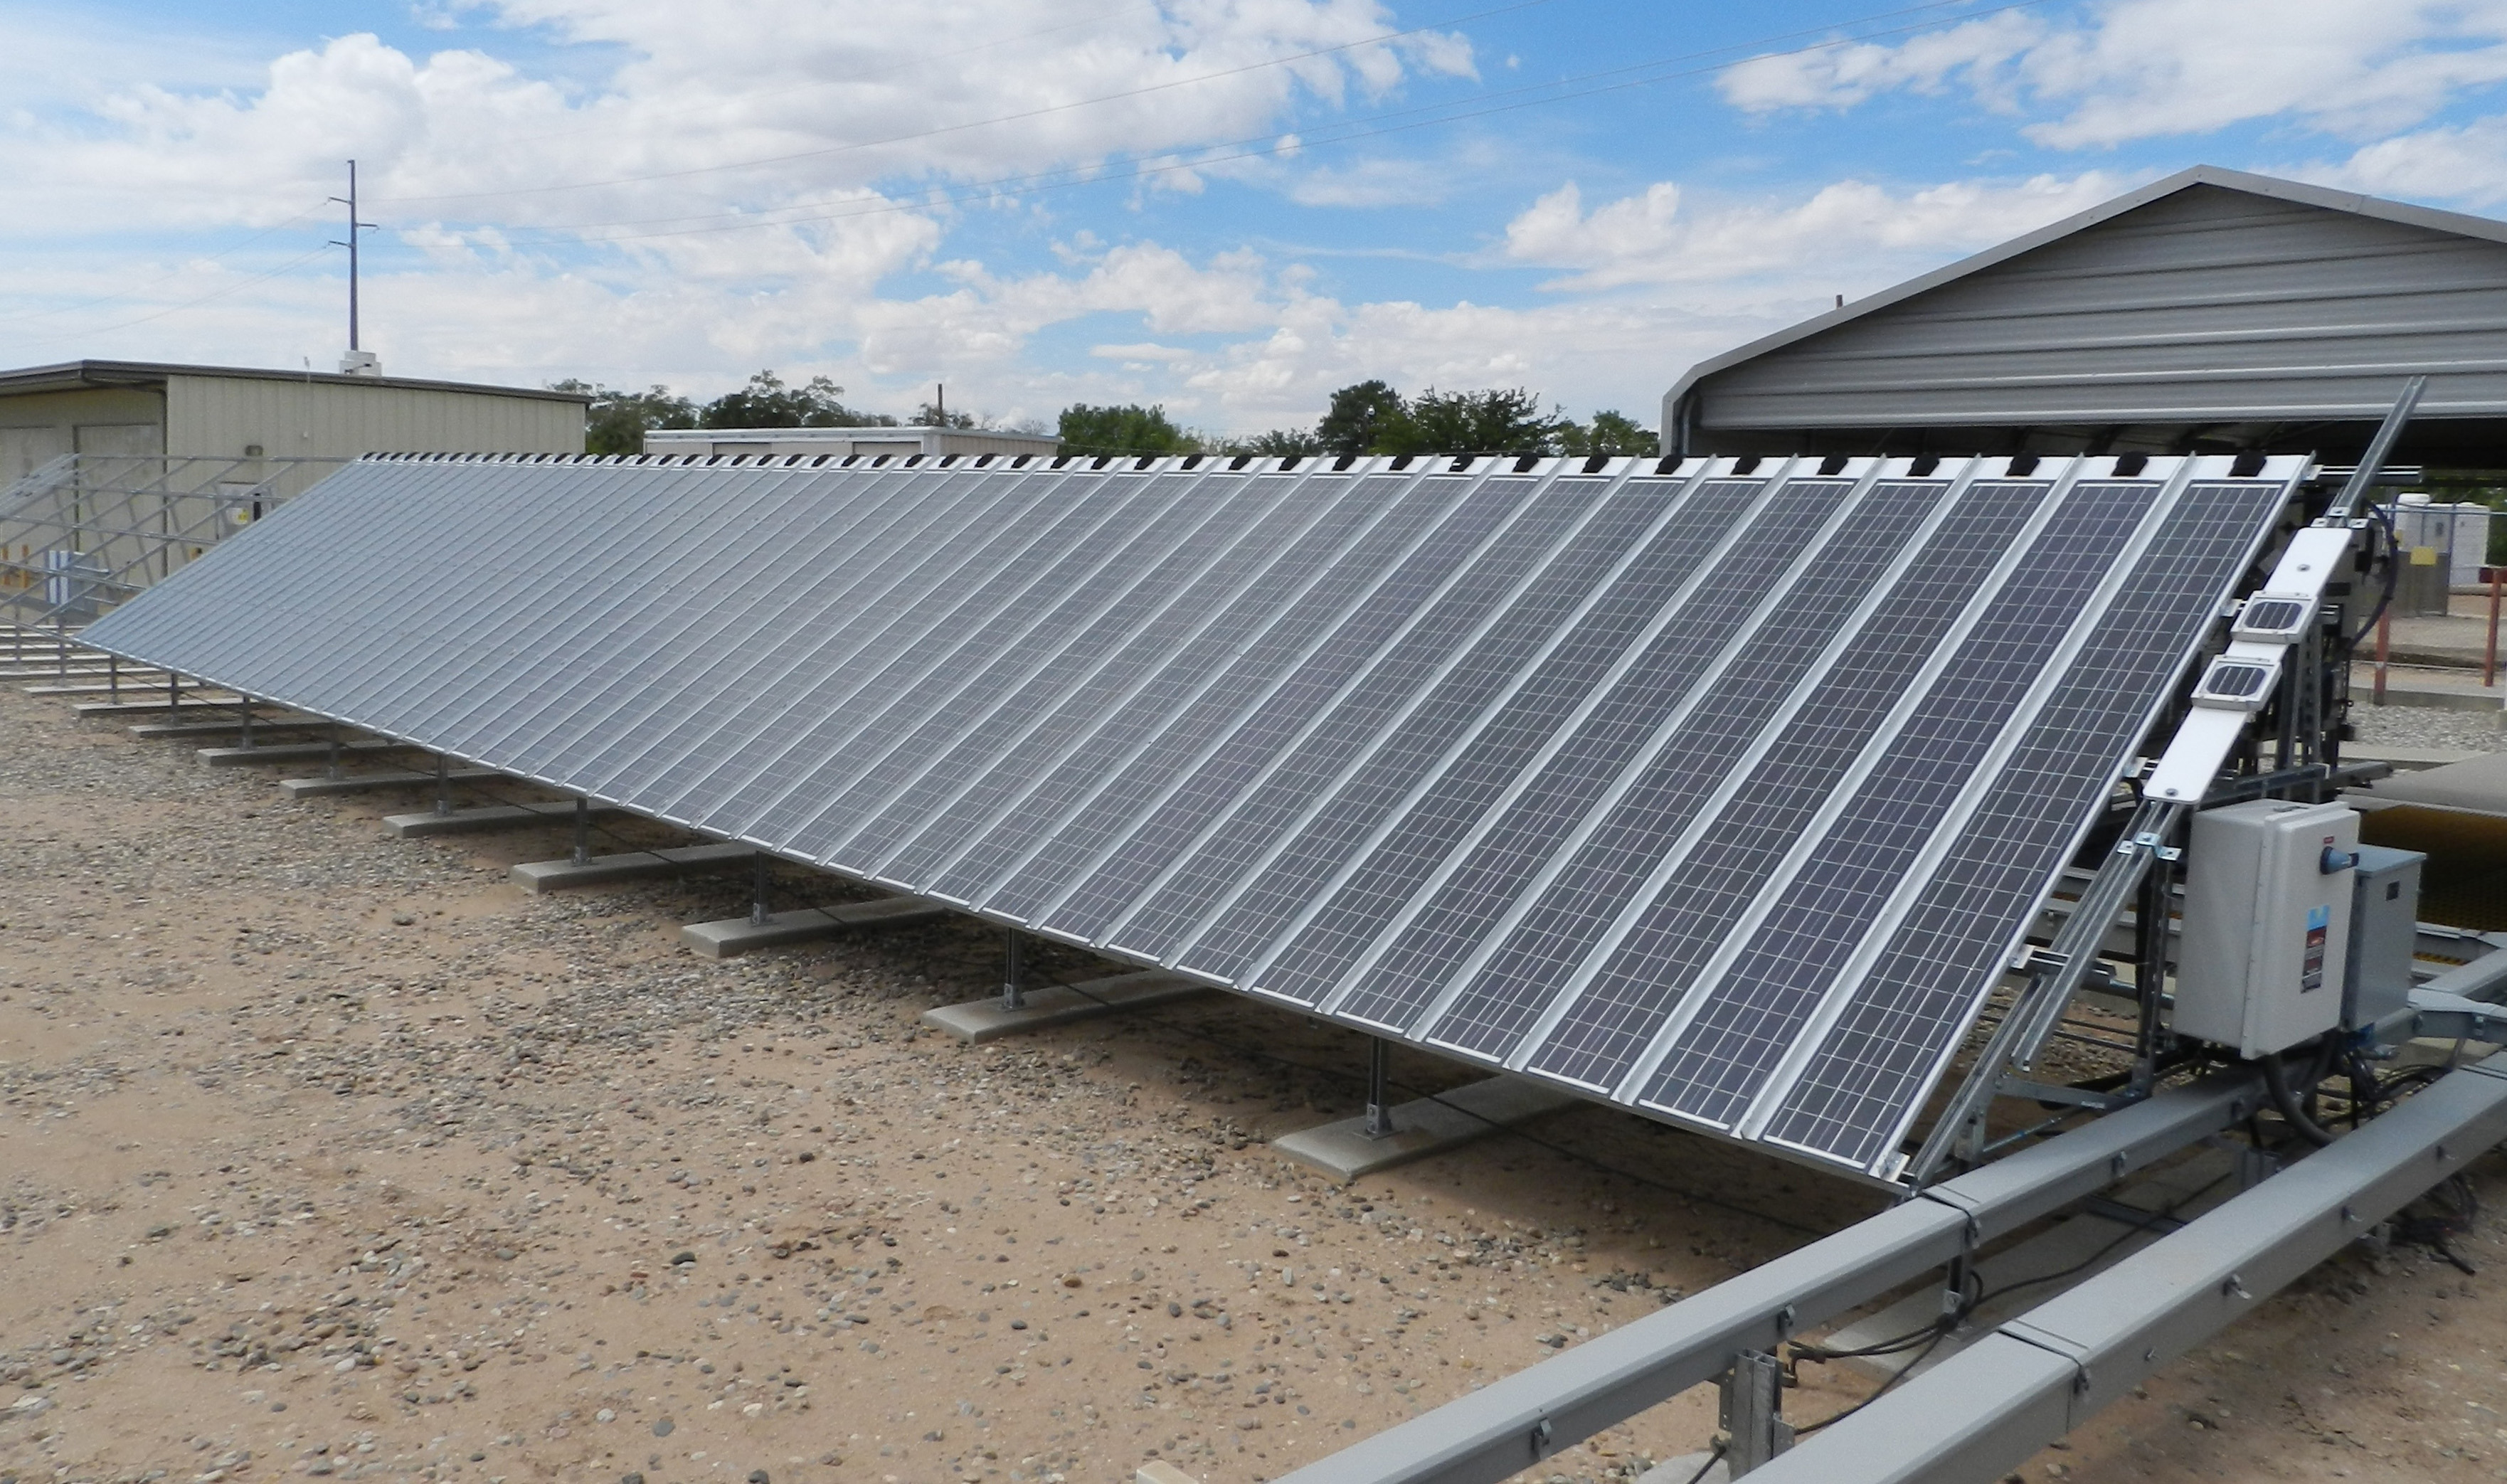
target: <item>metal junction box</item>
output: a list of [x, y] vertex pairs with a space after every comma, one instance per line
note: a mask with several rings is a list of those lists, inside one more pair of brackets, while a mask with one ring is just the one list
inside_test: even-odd
[[2424, 853], [2361, 845], [2354, 878], [2342, 1024], [2345, 1030], [2365, 1029], [2408, 1007], [2417, 931], [2416, 916]]
[[2263, 800], [2202, 812], [2194, 818], [2187, 862], [2184, 915], [2173, 1020], [2176, 1033], [2237, 1049], [2247, 1059], [2286, 1049], [2336, 1028], [2343, 1016], [2358, 835], [2358, 814], [2347, 807]]

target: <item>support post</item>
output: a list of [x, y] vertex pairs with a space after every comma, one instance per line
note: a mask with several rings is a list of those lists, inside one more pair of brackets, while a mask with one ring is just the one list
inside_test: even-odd
[[1390, 1043], [1382, 1036], [1369, 1036], [1368, 1079], [1363, 1132], [1366, 1138], [1378, 1140], [1391, 1136], [1396, 1130], [1392, 1109], [1389, 1070]]
[[1776, 1356], [1762, 1351], [1743, 1351], [1719, 1383], [1719, 1421], [1727, 1440], [1725, 1455], [1728, 1475], [1735, 1478], [1767, 1465], [1793, 1447], [1793, 1430], [1781, 1418], [1782, 1370]]
[[575, 801], [573, 813], [573, 838], [571, 863], [581, 867], [590, 860], [590, 832], [591, 807], [588, 797], [578, 797]]
[[253, 727], [253, 702], [248, 695], [238, 692], [239, 735], [240, 749], [251, 750], [255, 745]]
[[[108, 699], [112, 702], [119, 704], [119, 655], [108, 655]], [[2492, 646], [2494, 651], [2495, 620], [2495, 603], [2493, 598]]]
[[2380, 614], [2377, 625], [2372, 704], [2380, 707], [2386, 704], [2387, 675], [2390, 641], [2391, 616], [2389, 611]]
[[2507, 592], [2507, 567], [2490, 566], [2483, 568], [2489, 590], [2489, 597], [2483, 677], [2484, 688], [2494, 685], [2496, 681], [2498, 643], [2503, 592]]
[[1025, 988], [1024, 936], [1017, 928], [1006, 929], [1004, 943], [1004, 963], [1001, 1007], [1006, 1010], [1026, 1009]]
[[2026, 1071], [2089, 972], [2103, 936], [2158, 862], [2175, 860], [2182, 851], [2167, 842], [2187, 811], [2182, 805], [2146, 800], [2137, 809], [2114, 850], [2085, 890], [1973, 1065], [1967, 1078], [1944, 1108], [1906, 1172], [1907, 1180], [1918, 1190], [1929, 1183], [1944, 1160], [1955, 1152], [1972, 1165], [1986, 1151], [1985, 1116], [2008, 1071]]
[[332, 779], [341, 778], [340, 754], [340, 731], [338, 722], [332, 722], [328, 729], [325, 778]]
[[439, 752], [437, 758], [434, 813], [439, 816], [449, 815], [452, 811], [450, 799], [450, 776], [449, 755]]
[[749, 920], [752, 924], [765, 925], [771, 919], [770, 890], [771, 879], [770, 874], [771, 856], [761, 851], [755, 858], [752, 898]]
[[2141, 887], [2136, 907], [2135, 986], [2138, 1008], [2134, 1059], [2129, 1086], [2136, 1094], [2148, 1094], [2156, 1084], [2162, 1028], [2161, 1022], [2167, 964], [2174, 863], [2162, 856], [2153, 861]]

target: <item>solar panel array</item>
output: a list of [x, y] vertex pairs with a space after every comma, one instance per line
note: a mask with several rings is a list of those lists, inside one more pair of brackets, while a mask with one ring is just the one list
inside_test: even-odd
[[95, 645], [732, 840], [1735, 1137], [1887, 1178], [1909, 1126], [2042, 901], [2289, 498], [2300, 460], [2234, 473], [2228, 459], [1866, 460], [493, 460], [436, 456], [364, 460], [93, 627]]

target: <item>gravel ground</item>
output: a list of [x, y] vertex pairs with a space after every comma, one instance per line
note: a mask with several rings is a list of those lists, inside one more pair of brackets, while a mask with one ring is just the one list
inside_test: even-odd
[[2507, 749], [2507, 730], [2500, 714], [2451, 710], [2434, 707], [2390, 706], [2381, 707], [2360, 704], [2353, 706], [2351, 714], [2356, 738], [2365, 742], [2486, 752]]
[[[726, 879], [534, 898], [505, 884], [509, 863], [563, 853], [562, 829], [427, 843], [387, 840], [374, 818], [412, 802], [285, 805], [259, 771], [200, 769], [185, 752], [12, 693], [0, 696], [0, 1482], [308, 1477], [692, 1482], [1121, 1481], [1153, 1454], [1207, 1481], [1263, 1480], [1874, 1211], [1859, 1189], [1598, 1107], [1340, 1189], [1272, 1156], [1268, 1137], [1358, 1111], [1359, 1037], [1224, 995], [970, 1049], [919, 1029], [921, 1011], [992, 989], [998, 941], [964, 924], [715, 963], [676, 947], [678, 923], [739, 914], [745, 887]], [[2024, 1478], [2507, 1477], [2507, 1326], [2489, 1285], [2412, 1250], [2345, 1256], [2020, 1471]], [[1628, 1479], [1712, 1435], [1712, 1389], [1698, 1389], [1524, 1475], [1574, 1484]], [[1798, 1421], [1844, 1407], [1870, 1383], [1805, 1365]], [[1430, 1090], [1468, 1074], [1405, 1053], [1396, 1075]], [[2504, 1234], [2488, 1216], [2457, 1247], [2485, 1271]], [[1052, 953], [1047, 973], [1100, 972], [1077, 955]], [[2500, 1172], [2485, 1159], [2476, 1182], [2498, 1206]]]

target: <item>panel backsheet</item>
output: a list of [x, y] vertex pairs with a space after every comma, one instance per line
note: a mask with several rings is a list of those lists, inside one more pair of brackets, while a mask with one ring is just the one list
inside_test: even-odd
[[96, 646], [720, 837], [1617, 1102], [1662, 1118], [1882, 1177], [2019, 938], [2290, 497], [2296, 459], [2239, 478], [2224, 459], [1733, 460], [960, 460], [910, 468], [861, 460], [373, 458], [357, 463], [92, 627]]

